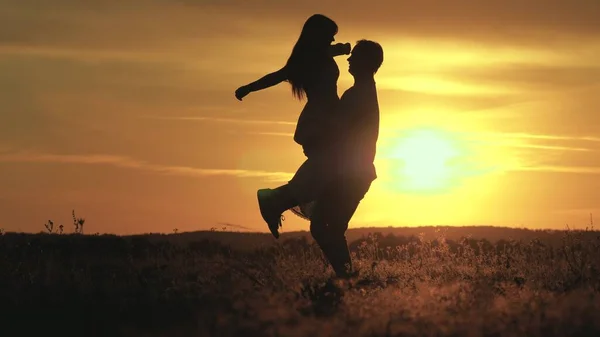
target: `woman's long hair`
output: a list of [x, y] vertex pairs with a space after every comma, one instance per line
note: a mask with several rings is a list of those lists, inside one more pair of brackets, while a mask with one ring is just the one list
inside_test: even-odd
[[294, 47], [286, 65], [288, 76], [288, 81], [292, 87], [292, 92], [295, 97], [299, 99], [303, 98], [305, 94], [305, 88], [308, 78], [317, 71], [321, 64], [327, 60], [327, 51], [333, 36], [338, 32], [338, 26], [332, 19], [320, 14], [315, 14], [308, 18], [304, 25], [299, 38]]

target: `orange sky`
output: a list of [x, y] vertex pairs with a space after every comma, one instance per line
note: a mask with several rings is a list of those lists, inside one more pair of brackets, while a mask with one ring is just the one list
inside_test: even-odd
[[[350, 226], [427, 225], [495, 225], [545, 228], [584, 227], [591, 213], [600, 214], [600, 27], [600, 3], [596, 0], [502, 0], [408, 1], [316, 1], [141, 1], [105, 2], [0, 0], [0, 227], [8, 231], [40, 231], [48, 218], [70, 226], [71, 208], [86, 219], [87, 232], [124, 233], [186, 231], [219, 227], [224, 222], [263, 232], [265, 227], [256, 208], [255, 191], [261, 187], [274, 187], [287, 179], [303, 161], [302, 151], [291, 138], [302, 103], [294, 100], [287, 84], [252, 94], [240, 103], [233, 96], [234, 89], [283, 66], [306, 18], [316, 12], [332, 17], [340, 27], [335, 40], [345, 42], [365, 38], [380, 41], [385, 51], [385, 62], [377, 75], [382, 121], [377, 163], [380, 175], [360, 207]], [[337, 58], [341, 73], [338, 86], [340, 94], [352, 84], [345, 58]], [[308, 223], [288, 214], [284, 230], [308, 229]]]

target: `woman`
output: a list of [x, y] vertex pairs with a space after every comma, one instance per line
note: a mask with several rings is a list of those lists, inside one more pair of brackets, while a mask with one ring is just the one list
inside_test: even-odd
[[294, 140], [304, 148], [305, 152], [310, 152], [314, 144], [319, 142], [320, 134], [317, 130], [324, 127], [319, 121], [326, 120], [326, 114], [334, 109], [339, 100], [337, 92], [337, 82], [339, 75], [339, 68], [332, 57], [350, 53], [350, 43], [331, 45], [337, 32], [337, 24], [326, 16], [319, 14], [315, 14], [306, 21], [301, 33], [285, 66], [281, 69], [267, 75], [256, 81], [236, 89], [235, 96], [240, 100], [251, 92], [262, 90], [286, 81], [291, 84], [293, 96], [300, 100], [306, 97], [307, 102], [299, 117], [294, 136]]
[[[340, 55], [350, 54], [350, 43], [331, 45], [338, 30], [337, 23], [322, 14], [315, 14], [307, 20], [287, 62], [283, 68], [247, 85], [238, 88], [235, 93], [237, 99], [241, 100], [251, 92], [262, 90], [286, 81], [291, 84], [293, 96], [299, 99], [307, 98], [307, 101], [298, 119], [294, 136], [294, 141], [303, 147], [307, 160], [299, 169], [295, 177], [287, 184], [274, 189], [263, 189], [258, 191], [259, 204], [263, 218], [268, 224], [273, 235], [278, 238], [278, 229], [281, 225], [281, 213], [290, 208], [313, 200], [319, 180], [313, 177], [315, 172], [319, 172], [326, 161], [320, 158], [331, 134], [334, 129], [333, 116], [339, 102], [337, 91], [337, 82], [339, 75], [339, 70], [333, 57]], [[296, 209], [295, 213], [302, 216], [301, 212]]]

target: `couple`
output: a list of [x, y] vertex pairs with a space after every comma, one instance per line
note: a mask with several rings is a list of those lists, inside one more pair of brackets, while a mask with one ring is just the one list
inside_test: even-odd
[[[307, 20], [286, 64], [281, 70], [269, 74], [254, 82], [237, 89], [235, 95], [240, 100], [251, 92], [261, 90], [286, 81], [291, 84], [293, 94], [297, 99], [307, 98], [307, 102], [298, 119], [294, 139], [302, 147], [307, 159], [288, 183], [274, 189], [260, 189], [257, 194], [261, 214], [275, 238], [279, 237], [282, 213], [289, 209], [298, 215], [310, 221], [310, 231], [339, 278], [347, 278], [353, 275], [350, 255], [345, 236], [351, 218], [376, 176], [374, 161], [379, 129], [379, 109], [374, 75], [383, 61], [383, 50], [378, 43], [361, 39], [350, 51], [350, 43], [331, 45], [337, 32], [337, 23], [323, 15], [315, 14]], [[354, 85], [338, 99], [337, 82], [340, 72], [333, 57], [350, 53], [348, 71], [354, 78]]]

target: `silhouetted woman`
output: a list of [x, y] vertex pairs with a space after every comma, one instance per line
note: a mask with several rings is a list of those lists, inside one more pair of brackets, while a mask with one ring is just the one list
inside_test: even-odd
[[[287, 62], [284, 67], [236, 90], [236, 98], [240, 100], [251, 92], [271, 87], [285, 81], [291, 84], [293, 96], [299, 99], [307, 98], [307, 101], [298, 119], [294, 136], [294, 141], [302, 146], [307, 160], [300, 168], [296, 175], [302, 171], [309, 172], [316, 172], [315, 165], [322, 165], [326, 162], [318, 159], [327, 143], [328, 139], [335, 127], [334, 117], [339, 101], [337, 90], [337, 82], [340, 72], [333, 57], [350, 53], [350, 43], [331, 45], [338, 30], [337, 24], [329, 18], [320, 14], [315, 14], [307, 20]], [[314, 186], [307, 186], [302, 182], [292, 179], [290, 183], [275, 189], [263, 189], [258, 191], [259, 204], [263, 217], [268, 224], [273, 235], [277, 238], [281, 215], [284, 211], [306, 201], [314, 200]]]
[[307, 20], [287, 62], [284, 67], [236, 90], [235, 95], [240, 100], [251, 92], [262, 90], [286, 81], [291, 84], [293, 96], [299, 99], [307, 98], [307, 102], [299, 117], [294, 136], [294, 140], [302, 146], [308, 157], [315, 144], [320, 143], [321, 132], [326, 126], [322, 123], [335, 107], [339, 101], [337, 90], [337, 82], [339, 75], [339, 68], [332, 57], [350, 53], [350, 44], [341, 44], [331, 45], [338, 30], [337, 24], [326, 16], [316, 13]]

